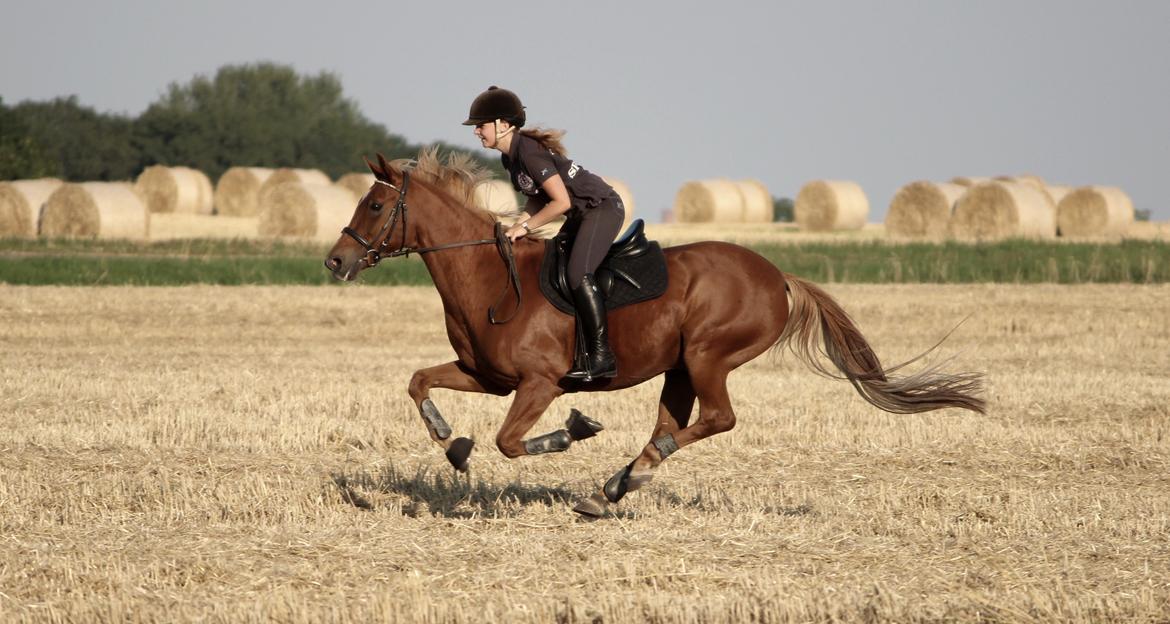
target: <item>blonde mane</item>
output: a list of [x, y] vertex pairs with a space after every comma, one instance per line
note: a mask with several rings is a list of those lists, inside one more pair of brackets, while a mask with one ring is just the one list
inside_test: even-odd
[[431, 146], [422, 149], [414, 161], [404, 159], [392, 161], [391, 166], [400, 171], [408, 169], [414, 179], [423, 181], [446, 193], [469, 210], [487, 215], [494, 221], [496, 217], [490, 212], [475, 205], [474, 194], [477, 185], [491, 178], [490, 172], [476, 161], [470, 154], [459, 152], [450, 152], [445, 159], [440, 159], [438, 146]]

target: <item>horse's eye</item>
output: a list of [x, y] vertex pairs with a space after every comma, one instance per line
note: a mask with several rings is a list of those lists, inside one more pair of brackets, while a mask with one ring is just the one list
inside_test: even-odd
[[383, 204], [379, 202], [371, 202], [370, 207], [373, 212], [378, 212], [383, 208]]

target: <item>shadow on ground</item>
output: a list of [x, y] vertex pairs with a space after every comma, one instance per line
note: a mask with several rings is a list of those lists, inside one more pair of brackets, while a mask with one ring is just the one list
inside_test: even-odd
[[519, 515], [525, 507], [534, 504], [550, 506], [567, 504], [573, 500], [574, 493], [563, 487], [547, 487], [516, 482], [500, 484], [482, 480], [470, 475], [432, 473], [425, 469], [418, 469], [412, 474], [405, 473], [391, 464], [377, 472], [362, 471], [351, 473], [335, 473], [330, 475], [331, 483], [345, 502], [362, 509], [401, 508], [402, 513], [409, 516], [434, 515], [451, 518], [490, 517], [506, 517]]

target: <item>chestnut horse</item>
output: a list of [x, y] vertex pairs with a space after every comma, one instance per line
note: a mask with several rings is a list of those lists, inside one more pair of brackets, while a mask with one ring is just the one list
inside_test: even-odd
[[[566, 429], [525, 440], [525, 436], [554, 399], [566, 392], [619, 391], [665, 374], [656, 423], [646, 445], [634, 459], [573, 510], [588, 516], [603, 516], [606, 507], [648, 482], [661, 462], [671, 453], [736, 425], [726, 381], [730, 372], [767, 350], [788, 346], [816, 372], [848, 380], [866, 401], [887, 412], [910, 413], [953, 407], [983, 412], [980, 373], [944, 374], [933, 368], [902, 378], [888, 374], [901, 366], [885, 368], [849, 317], [829, 295], [810, 282], [786, 274], [752, 250], [724, 242], [702, 242], [666, 248], [669, 287], [661, 297], [610, 311], [609, 328], [618, 363], [617, 377], [582, 382], [563, 379], [574, 357], [575, 319], [559, 311], [539, 294], [538, 273], [546, 241], [523, 238], [512, 245], [492, 235], [499, 232], [494, 215], [471, 206], [471, 188], [486, 175], [466, 157], [450, 157], [442, 164], [433, 151], [424, 151], [416, 164], [389, 163], [379, 153], [377, 165], [366, 161], [377, 180], [358, 203], [352, 219], [324, 263], [337, 279], [350, 280], [385, 256], [419, 252], [441, 297], [448, 337], [458, 359], [415, 372], [408, 387], [430, 436], [457, 469], [466, 470], [473, 442], [456, 437], [429, 397], [432, 388], [515, 396], [495, 441], [500, 451], [509, 458], [567, 449], [571, 442], [592, 436], [601, 426], [574, 410]], [[506, 309], [507, 323], [488, 316], [494, 303]], [[816, 352], [822, 352], [840, 374], [821, 363]], [[696, 397], [699, 404], [698, 419], [690, 421]], [[512, 290], [502, 299], [501, 286]]]

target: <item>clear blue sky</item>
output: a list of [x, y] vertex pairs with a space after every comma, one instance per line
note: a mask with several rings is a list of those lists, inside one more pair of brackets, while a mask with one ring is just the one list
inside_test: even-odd
[[872, 221], [880, 221], [897, 187], [917, 179], [946, 180], [954, 176], [1034, 173], [1052, 183], [1118, 185], [1160, 221], [1170, 215], [1170, 1], [1059, 0], [744, 2], [383, 2], [227, 1], [182, 2], [4, 2], [0, 44], [0, 94], [7, 103], [73, 94], [99, 110], [138, 114], [170, 84], [213, 72], [224, 64], [271, 61], [293, 65], [301, 73], [334, 72], [366, 116], [417, 143], [440, 139], [480, 150], [463, 120], [472, 97], [492, 83], [518, 91], [533, 123], [566, 129], [569, 153], [588, 169], [624, 180], [632, 187], [639, 214], [655, 221], [684, 181], [710, 177], [757, 178], [776, 196], [794, 196], [805, 181], [820, 178], [855, 180], [869, 195]]

